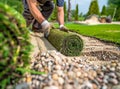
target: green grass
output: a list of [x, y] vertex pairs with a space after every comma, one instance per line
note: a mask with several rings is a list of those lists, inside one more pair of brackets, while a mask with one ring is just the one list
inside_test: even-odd
[[67, 27], [72, 31], [76, 32], [82, 35], [94, 37], [105, 41], [112, 42], [113, 42], [120, 45], [120, 25], [112, 24], [97, 25], [84, 25], [71, 23], [67, 23], [65, 24], [66, 26]]

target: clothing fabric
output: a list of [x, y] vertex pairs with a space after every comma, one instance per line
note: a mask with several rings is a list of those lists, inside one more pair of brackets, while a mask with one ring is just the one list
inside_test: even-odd
[[[57, 6], [61, 6], [60, 7], [64, 5], [64, 0], [56, 0], [56, 1]], [[54, 1], [52, 0], [36, 0], [40, 3], [43, 4], [48, 1]]]
[[[37, 29], [38, 30], [42, 29], [42, 26], [41, 25], [32, 15], [27, 4], [26, 0], [23, 0], [24, 8], [24, 10], [23, 15], [26, 21], [27, 25], [28, 26], [32, 25], [32, 29]], [[45, 19], [48, 19], [50, 15], [51, 15], [54, 8], [54, 6], [53, 2], [49, 1], [47, 1], [44, 5], [40, 6], [40, 4], [38, 8], [40, 10]]]
[[[54, 8], [53, 0], [37, 0], [39, 3], [38, 7], [37, 7], [41, 12], [45, 19], [48, 19], [50, 15], [51, 15]], [[35, 19], [32, 15], [29, 9], [27, 2], [27, 0], [23, 0], [24, 10], [23, 15], [26, 20], [26, 21], [28, 27], [31, 23], [32, 24], [32, 28], [35, 29], [41, 29], [42, 27], [40, 23], [36, 20]], [[57, 6], [62, 7], [64, 4], [64, 0], [57, 0], [56, 2]]]

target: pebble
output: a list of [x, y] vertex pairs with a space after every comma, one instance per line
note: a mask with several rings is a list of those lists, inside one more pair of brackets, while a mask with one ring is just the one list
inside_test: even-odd
[[110, 71], [114, 72], [115, 71], [115, 67], [111, 67], [113, 68], [110, 68]]
[[104, 85], [100, 88], [103, 89], [108, 89], [107, 85]]
[[99, 89], [97, 85], [96, 84], [92, 84], [93, 89]]
[[42, 89], [60, 89], [56, 86], [47, 86]]
[[111, 83], [116, 84], [114, 85], [118, 84], [118, 80], [113, 78], [109, 78], [108, 81]]
[[93, 84], [88, 81], [85, 81], [81, 87], [81, 89], [93, 89]]
[[58, 70], [56, 71], [58, 75], [64, 77], [64, 74], [62, 70]]
[[58, 80], [58, 74], [53, 74], [52, 76], [53, 80]]
[[117, 78], [116, 74], [112, 72], [107, 75], [112, 78]]
[[29, 85], [26, 83], [21, 83], [23, 84], [19, 84], [14, 88], [17, 89], [29, 89]]
[[76, 74], [77, 77], [80, 77], [81, 76], [81, 72], [78, 71]]
[[8, 89], [13, 89], [13, 86], [11, 85], [9, 85], [5, 88]]
[[74, 89], [72, 85], [68, 84], [66, 84], [63, 89]]
[[[116, 62], [111, 62], [111, 64], [108, 64], [100, 65], [101, 61], [100, 63], [92, 64], [92, 59], [89, 60], [85, 57], [66, 57], [58, 52], [54, 50], [55, 51], [43, 52], [42, 51], [41, 55], [37, 55], [36, 60], [32, 61], [32, 63], [31, 67], [33, 70], [37, 70], [41, 72], [46, 72], [46, 74], [40, 75], [34, 75], [28, 76], [26, 77], [24, 82], [31, 84], [28, 82], [32, 82], [31, 85], [32, 88], [30, 89], [38, 89], [38, 86], [40, 86], [40, 89], [108, 89], [109, 85], [114, 87], [111, 89], [117, 89], [116, 87], [120, 87], [115, 84], [118, 84], [120, 81], [120, 73], [119, 71], [120, 69], [118, 65], [120, 65], [120, 63]], [[19, 82], [20, 83], [24, 81]]]
[[64, 79], [60, 77], [58, 79], [59, 84], [63, 85], [64, 81]]
[[120, 85], [115, 85], [117, 86], [113, 86], [112, 89], [120, 89]]

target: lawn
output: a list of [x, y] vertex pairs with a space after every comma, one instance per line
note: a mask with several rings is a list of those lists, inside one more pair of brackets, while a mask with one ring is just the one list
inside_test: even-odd
[[82, 35], [94, 37], [105, 41], [112, 42], [113, 42], [120, 45], [120, 25], [112, 24], [97, 25], [83, 25], [71, 23], [67, 23], [65, 24], [66, 26], [67, 27], [72, 31], [76, 32]]

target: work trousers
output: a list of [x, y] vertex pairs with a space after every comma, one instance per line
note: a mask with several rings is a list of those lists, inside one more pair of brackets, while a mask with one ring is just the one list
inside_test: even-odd
[[[28, 26], [32, 25], [32, 29], [37, 29], [38, 30], [42, 29], [41, 25], [33, 16], [30, 11], [27, 3], [26, 0], [23, 0], [24, 8], [24, 10], [23, 15], [26, 21], [27, 25]], [[44, 17], [46, 19], [50, 18], [48, 17], [52, 14], [54, 7], [54, 5], [52, 1], [47, 1], [46, 3], [42, 5], [43, 4], [38, 4], [37, 8], [38, 8]]]

